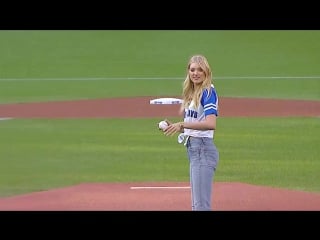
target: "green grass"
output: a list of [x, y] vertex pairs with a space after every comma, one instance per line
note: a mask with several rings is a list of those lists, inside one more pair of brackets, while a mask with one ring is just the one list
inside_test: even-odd
[[[215, 82], [221, 96], [310, 99], [320, 100], [320, 70], [319, 66], [320, 46], [320, 31], [232, 31], [220, 30], [192, 31], [188, 30], [170, 31], [129, 31], [125, 30], [115, 31], [108, 30], [92, 31], [11, 31], [1, 30], [0, 35], [0, 66], [1, 70], [0, 81], [0, 103], [40, 101], [50, 101], [74, 99], [99, 98], [121, 96], [172, 95], [180, 94], [181, 84], [184, 78], [187, 61], [192, 54], [201, 53], [206, 55], [211, 65], [214, 74]], [[97, 78], [117, 78], [117, 80], [91, 80]], [[119, 78], [136, 78], [139, 80], [119, 80]]]
[[41, 101], [55, 101], [81, 99], [110, 98], [113, 97], [148, 96], [169, 96], [180, 95], [179, 89], [181, 88], [181, 80], [111, 80], [74, 81], [70, 80], [68, 81], [11, 81], [0, 82], [1, 90], [0, 103], [34, 102]]
[[[159, 119], [88, 119], [66, 120], [22, 120], [15, 119], [1, 122], [0, 129], [2, 136], [0, 142], [2, 149], [0, 156], [0, 196], [4, 196], [65, 186], [86, 182], [170, 181], [188, 181], [188, 162], [186, 156], [185, 148], [177, 143], [176, 136], [166, 137], [156, 129], [155, 124]], [[299, 118], [295, 119], [287, 118], [256, 119], [252, 118], [220, 118], [215, 140], [220, 152], [220, 161], [216, 176], [216, 181], [235, 181], [300, 190], [320, 192], [318, 174], [320, 170], [319, 153], [319, 145], [320, 123], [318, 118]]]
[[183, 76], [189, 56], [196, 53], [202, 53], [206, 55], [212, 66], [216, 76], [237, 76], [260, 75], [277, 76], [307, 76], [320, 75], [320, 71], [318, 67], [320, 43], [320, 31], [316, 30], [312, 31], [245, 31], [205, 30], [201, 31], [181, 30], [174, 31], [170, 30], [150, 30], [146, 31], [130, 30], [78, 31], [74, 30], [54, 31], [11, 31], [1, 30], [0, 35], [0, 55], [1, 78], [39, 78], [72, 77], [126, 77]]
[[318, 177], [318, 173], [320, 169], [320, 163], [319, 159], [320, 153], [319, 146], [320, 122], [318, 118], [269, 118], [265, 119], [255, 118], [224, 118], [219, 120], [219, 131], [216, 132], [216, 143], [220, 146], [221, 152], [221, 163], [219, 167], [219, 180], [228, 181], [239, 181], [258, 184], [288, 188], [307, 191], [319, 191], [320, 181]]
[[320, 100], [320, 79], [301, 79], [240, 79], [242, 80], [236, 79], [217, 80], [217, 86], [220, 96], [229, 97], [238, 97], [261, 98], [288, 99]]
[[[56, 101], [82, 99], [140, 96], [180, 96], [181, 92], [181, 84], [182, 80], [174, 79], [157, 80], [147, 79], [139, 80], [101, 80], [77, 81], [73, 80], [65, 81], [0, 81], [0, 103], [13, 103], [26, 102], [49, 101]], [[257, 79], [217, 79], [215, 83], [219, 96], [224, 97], [249, 97], [293, 99], [320, 100], [320, 78], [318, 79], [269, 79], [265, 80]]]
[[[55, 187], [85, 182], [126, 181], [165, 180], [169, 179], [174, 180], [182, 179], [187, 180], [187, 164], [180, 164], [181, 160], [186, 161], [184, 156], [179, 157], [180, 161], [172, 161], [172, 154], [175, 159], [180, 149], [175, 139], [166, 139], [155, 127], [156, 120], [125, 120], [121, 119], [111, 120], [79, 120], [20, 120], [2, 121], [1, 127], [2, 137], [0, 143], [3, 149], [0, 156], [1, 161], [0, 188], [1, 195], [40, 190]], [[163, 155], [169, 153], [167, 157]]]

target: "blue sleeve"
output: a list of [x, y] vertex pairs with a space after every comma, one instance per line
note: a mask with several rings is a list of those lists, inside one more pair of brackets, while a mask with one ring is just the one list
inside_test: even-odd
[[206, 88], [202, 94], [201, 103], [204, 109], [205, 116], [212, 114], [218, 116], [218, 97], [214, 87], [211, 87], [210, 90], [210, 94], [208, 94], [208, 90]]

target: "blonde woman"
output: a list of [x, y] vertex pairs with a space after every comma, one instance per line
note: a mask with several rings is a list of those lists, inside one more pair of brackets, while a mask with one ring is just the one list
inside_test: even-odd
[[201, 55], [193, 55], [190, 59], [187, 66], [187, 75], [183, 83], [181, 112], [184, 118], [183, 122], [172, 123], [168, 120], [169, 125], [164, 131], [165, 136], [171, 136], [177, 133], [183, 133], [185, 144], [190, 165], [191, 206], [192, 210], [197, 210], [208, 211], [212, 210], [212, 201], [213, 181], [215, 172], [219, 159], [219, 153], [214, 142], [214, 132], [216, 128], [216, 122], [218, 114], [218, 98], [216, 90], [213, 84], [211, 68], [206, 58]]

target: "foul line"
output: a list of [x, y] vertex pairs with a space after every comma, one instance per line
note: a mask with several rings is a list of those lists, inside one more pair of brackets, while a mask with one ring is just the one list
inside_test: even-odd
[[[0, 81], [85, 81], [116, 80], [182, 80], [185, 78], [183, 77], [107, 77], [89, 78], [91, 77], [85, 78], [78, 77], [74, 78], [0, 78]], [[320, 76], [228, 76], [222, 77], [224, 76], [220, 77], [214, 77], [214, 79], [320, 79]]]
[[140, 189], [190, 189], [190, 186], [180, 187], [176, 187], [160, 186], [142, 186], [138, 187], [131, 187], [129, 188], [133, 190]]

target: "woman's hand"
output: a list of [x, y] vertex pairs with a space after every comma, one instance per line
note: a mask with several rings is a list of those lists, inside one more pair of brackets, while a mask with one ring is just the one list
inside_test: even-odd
[[175, 123], [170, 123], [168, 127], [164, 130], [164, 134], [167, 136], [171, 136], [177, 133], [182, 133], [183, 131], [183, 124], [182, 122], [179, 122]]

